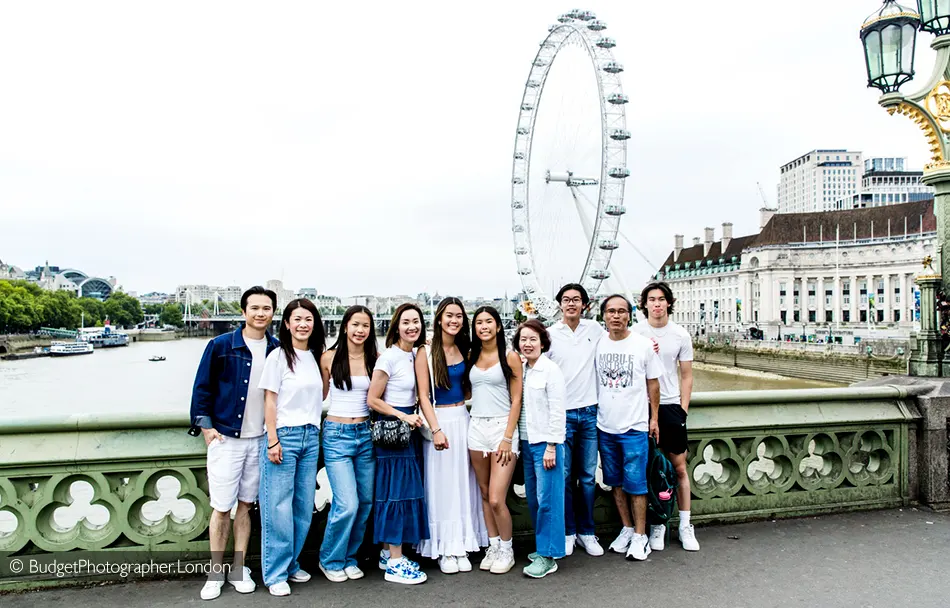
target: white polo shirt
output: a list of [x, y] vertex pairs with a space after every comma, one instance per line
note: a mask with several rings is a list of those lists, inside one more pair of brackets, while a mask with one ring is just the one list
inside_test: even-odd
[[607, 333], [599, 323], [593, 320], [581, 319], [577, 328], [573, 330], [560, 320], [548, 329], [552, 344], [547, 356], [558, 365], [562, 372], [566, 383], [566, 410], [576, 409], [597, 404], [597, 380], [594, 362], [597, 344]]

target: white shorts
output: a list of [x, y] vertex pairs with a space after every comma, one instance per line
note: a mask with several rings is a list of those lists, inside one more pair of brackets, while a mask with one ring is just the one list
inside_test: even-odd
[[[472, 451], [481, 451], [485, 455], [497, 451], [507, 429], [508, 421], [508, 416], [499, 416], [495, 417], [472, 417], [469, 424], [468, 441], [468, 448]], [[512, 452], [518, 456], [520, 446], [518, 429], [515, 428], [512, 438]]]
[[207, 469], [210, 504], [213, 509], [224, 512], [232, 509], [238, 501], [252, 503], [257, 501], [260, 478], [260, 447], [261, 437], [243, 438], [221, 436], [208, 444], [207, 457]]

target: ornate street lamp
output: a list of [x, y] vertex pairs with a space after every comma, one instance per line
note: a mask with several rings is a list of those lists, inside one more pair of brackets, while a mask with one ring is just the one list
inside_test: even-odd
[[917, 4], [921, 22], [920, 29], [938, 36], [940, 36], [950, 33], [950, 2], [947, 0], [918, 0]]
[[917, 28], [921, 22], [918, 13], [891, 0], [887, 0], [877, 12], [868, 17], [861, 29], [861, 39], [864, 47], [869, 87], [876, 87], [886, 94], [897, 91], [901, 85], [913, 78], [914, 74], [913, 64]]

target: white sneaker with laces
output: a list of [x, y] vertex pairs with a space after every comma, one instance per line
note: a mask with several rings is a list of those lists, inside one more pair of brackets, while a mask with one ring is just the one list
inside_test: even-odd
[[232, 578], [232, 574], [236, 574], [233, 572], [229, 573], [227, 579], [230, 584], [234, 587], [237, 592], [246, 594], [254, 592], [256, 588], [256, 584], [251, 577], [251, 570], [246, 566], [244, 566], [241, 573], [241, 576]]
[[604, 550], [599, 543], [599, 539], [593, 535], [577, 535], [576, 540], [577, 545], [581, 546], [590, 556], [601, 556], [604, 554]]
[[459, 564], [454, 556], [441, 556], [439, 562], [440, 570], [446, 574], [454, 574], [459, 572]]
[[312, 577], [309, 573], [302, 569], [298, 569], [295, 573], [289, 576], [288, 581], [295, 583], [305, 583], [311, 580]]
[[329, 581], [334, 582], [344, 582], [350, 579], [343, 570], [330, 570], [324, 567], [322, 563], [318, 564], [320, 569]]
[[490, 571], [499, 554], [500, 549], [500, 545], [491, 545], [485, 550], [485, 555], [480, 564], [480, 570], [486, 571]]
[[573, 554], [574, 549], [576, 540], [576, 535], [567, 535], [565, 538], [565, 556], [569, 556]]
[[456, 560], [459, 572], [470, 572], [473, 568], [471, 563], [467, 555], [462, 556], [457, 556]]
[[350, 580], [355, 580], [360, 579], [364, 577], [364, 573], [359, 567], [355, 566], [346, 566], [343, 571]]
[[288, 583], [285, 580], [284, 582], [280, 582], [273, 585], [268, 588], [270, 595], [281, 597], [291, 595], [291, 589]]
[[200, 595], [201, 599], [206, 600], [213, 600], [220, 596], [224, 581], [217, 581], [207, 580], [201, 590]]
[[629, 547], [634, 534], [633, 530], [628, 528], [623, 528], [617, 538], [613, 541], [609, 547], [611, 551], [618, 553], [625, 554]]
[[666, 525], [657, 525], [651, 526], [650, 539], [650, 546], [652, 550], [659, 551], [663, 551], [665, 547]]
[[646, 560], [651, 552], [648, 536], [644, 534], [634, 534], [630, 544], [630, 546], [626, 554], [626, 558], [629, 559], [640, 561]]
[[700, 551], [700, 545], [696, 539], [693, 525], [679, 527], [679, 538], [684, 550], [691, 551]]
[[499, 548], [489, 572], [493, 574], [504, 574], [511, 570], [515, 563], [513, 549], [509, 548]]

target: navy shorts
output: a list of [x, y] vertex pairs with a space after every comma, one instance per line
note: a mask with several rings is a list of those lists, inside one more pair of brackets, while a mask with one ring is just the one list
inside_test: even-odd
[[647, 495], [647, 481], [646, 476], [649, 444], [647, 432], [630, 430], [622, 434], [607, 433], [598, 429], [599, 447], [604, 484], [613, 487], [622, 487], [623, 491], [632, 495]]

